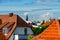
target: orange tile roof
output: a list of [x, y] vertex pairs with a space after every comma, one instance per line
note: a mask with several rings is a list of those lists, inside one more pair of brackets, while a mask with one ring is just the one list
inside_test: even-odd
[[6, 40], [4, 39], [8, 40], [16, 28], [17, 27], [28, 27], [33, 28], [32, 25], [26, 23], [22, 18], [17, 15], [13, 15], [12, 17], [9, 17], [9, 15], [0, 15], [0, 19], [2, 20], [2, 25], [1, 23], [0, 28], [5, 28], [7, 28], [11, 25], [13, 25], [12, 29], [9, 31], [7, 35], [4, 35], [3, 31], [2, 29], [1, 30], [0, 35], [2, 35], [4, 36], [0, 36], [0, 37], [1, 39], [0, 40], [3, 40], [3, 39]]
[[8, 24], [4, 26], [4, 28], [8, 28], [16, 22], [8, 22]]
[[45, 23], [40, 26], [46, 26], [51, 24], [54, 20], [55, 19], [52, 19], [45, 22]]
[[17, 15], [13, 15], [12, 17], [9, 17], [9, 15], [0, 15], [0, 19], [2, 20], [2, 23], [9, 22], [15, 22], [17, 19]]
[[7, 24], [9, 23], [7, 22], [6, 22], [2, 24], [1, 23], [0, 28], [2, 28]]
[[15, 23], [10, 31], [6, 36], [6, 39], [8, 40], [14, 31], [17, 25], [15, 24], [17, 23]]
[[[9, 31], [7, 35], [4, 35], [3, 31], [1, 29], [0, 31], [1, 37], [0, 35], [0, 40], [8, 40], [14, 31], [17, 26], [15, 21], [14, 23], [8, 23], [5, 27], [8, 27], [12, 24], [14, 24], [11, 26], [13, 26], [11, 30]], [[2, 35], [3, 35], [3, 36], [2, 37]]]
[[4, 23], [4, 26], [6, 22], [16, 22], [17, 24], [17, 26], [28, 27], [32, 27], [32, 25], [26, 23], [22, 18], [17, 15], [13, 15], [12, 17], [9, 17], [9, 15], [0, 15], [0, 19], [2, 20], [2, 26]]
[[6, 37], [5, 37], [3, 32], [0, 30], [0, 40], [6, 40]]
[[58, 20], [54, 20], [50, 26], [40, 34], [36, 36], [33, 38], [31, 39], [34, 40], [36, 39], [37, 40], [60, 40], [60, 30], [59, 21]]
[[51, 22], [48, 21], [46, 22], [40, 26], [45, 26], [50, 24]]

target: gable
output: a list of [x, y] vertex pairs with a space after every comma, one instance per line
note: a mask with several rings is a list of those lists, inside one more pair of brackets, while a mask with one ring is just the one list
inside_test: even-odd
[[33, 26], [25, 22], [22, 18], [17, 15], [17, 26], [20, 27], [18, 26], [23, 27], [31, 27]]

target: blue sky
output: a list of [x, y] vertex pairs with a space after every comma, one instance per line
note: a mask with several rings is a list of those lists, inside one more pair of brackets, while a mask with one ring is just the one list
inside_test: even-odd
[[[18, 11], [15, 13], [21, 16], [21, 14], [24, 19], [23, 14], [23, 13], [28, 12], [30, 16], [29, 16], [31, 21], [31, 19], [36, 20], [38, 17], [39, 19], [38, 20], [42, 19], [40, 20], [51, 18], [49, 17], [54, 18], [60, 18], [60, 0], [0, 0], [0, 14], [6, 14], [2, 12], [9, 11], [5, 13], [12, 12]], [[36, 17], [35, 18], [35, 16], [36, 16]]]

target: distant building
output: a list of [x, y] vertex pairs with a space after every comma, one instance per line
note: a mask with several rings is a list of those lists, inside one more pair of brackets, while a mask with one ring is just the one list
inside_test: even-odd
[[0, 15], [0, 33], [1, 37], [0, 35], [0, 40], [27, 40], [29, 34], [34, 35], [33, 29], [32, 25], [29, 24], [25, 22], [22, 18], [17, 15], [15, 15], [12, 13], [8, 14], [10, 15]]

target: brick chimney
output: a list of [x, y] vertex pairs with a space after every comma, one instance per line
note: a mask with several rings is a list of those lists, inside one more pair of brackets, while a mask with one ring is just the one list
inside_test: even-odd
[[12, 17], [13, 15], [13, 13], [9, 13], [9, 17]]

